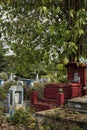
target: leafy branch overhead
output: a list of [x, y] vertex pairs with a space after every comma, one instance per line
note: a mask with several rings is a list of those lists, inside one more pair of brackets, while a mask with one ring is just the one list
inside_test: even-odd
[[[5, 42], [12, 49], [15, 54], [14, 58], [13, 59], [15, 58], [14, 67], [12, 64], [12, 70], [16, 71], [18, 74], [23, 75], [28, 75], [28, 73], [32, 70], [37, 71], [37, 67], [36, 69], [35, 66], [43, 66], [45, 70], [47, 64], [62, 62], [63, 62], [67, 59], [73, 61], [77, 59], [78, 60], [81, 56], [85, 57], [86, 56], [87, 46], [86, 44], [87, 40], [87, 10], [86, 12], [87, 6], [87, 1], [85, 0], [76, 2], [76, 0], [24, 0], [1, 0], [0, 3], [1, 12], [0, 13], [1, 18], [0, 21], [1, 33], [1, 37], [3, 37], [2, 42], [3, 43]], [[38, 71], [42, 70], [42, 67], [38, 70]]]

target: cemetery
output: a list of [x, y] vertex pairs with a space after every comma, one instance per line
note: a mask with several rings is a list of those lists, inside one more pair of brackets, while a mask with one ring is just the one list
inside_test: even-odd
[[[54, 120], [55, 122], [57, 117], [59, 121], [61, 119], [62, 119], [64, 123], [66, 119], [71, 122], [72, 125], [74, 123], [78, 125], [78, 126], [85, 127], [84, 129], [85, 130], [86, 130], [86, 128], [87, 116], [87, 78], [86, 80], [87, 74], [87, 65], [79, 62], [68, 62], [65, 66], [65, 67], [67, 70], [67, 82], [63, 83], [65, 82], [57, 83], [58, 82], [53, 83], [47, 82], [49, 83], [45, 83], [39, 99], [39, 91], [41, 86], [38, 86], [36, 87], [37, 82], [34, 83], [32, 87], [30, 84], [30, 88], [28, 84], [28, 79], [26, 80], [24, 78], [24, 82], [23, 84], [23, 80], [19, 80], [15, 82], [15, 84], [10, 85], [8, 88], [7, 94], [6, 95], [7, 99], [3, 100], [0, 101], [0, 102], [4, 108], [4, 114], [5, 114], [10, 118], [11, 116], [15, 117], [16, 110], [21, 112], [27, 110], [27, 107], [31, 107], [35, 116], [35, 120], [37, 120], [39, 126], [37, 127], [40, 128], [42, 124], [47, 123], [45, 122], [45, 118], [55, 119]], [[23, 86], [25, 82], [26, 81], [27, 82], [25, 85], [25, 87]], [[31, 90], [29, 91], [25, 91], [26, 89]], [[24, 98], [27, 96], [28, 94], [28, 98]], [[30, 83], [30, 78], [29, 80], [29, 85]], [[4, 86], [0, 87], [3, 88], [3, 87]]]
[[[67, 71], [67, 82], [59, 83], [56, 82], [52, 83], [48, 82], [42, 85], [44, 86], [40, 96], [40, 98], [39, 99], [40, 87], [42, 86], [38, 86], [39, 82], [32, 80], [24, 79], [15, 81], [12, 78], [10, 82], [14, 82], [14, 84], [12, 83], [8, 88], [8, 90], [4, 101], [3, 98], [0, 102], [4, 108], [3, 112], [9, 117], [13, 116], [14, 118], [15, 116], [16, 111], [21, 111], [22, 114], [23, 109], [27, 111], [27, 107], [31, 107], [34, 111], [36, 120], [40, 122], [38, 122], [39, 126], [38, 127], [40, 128], [43, 121], [44, 123], [44, 119], [50, 116], [49, 114], [51, 114], [56, 112], [56, 118], [59, 118], [65, 121], [65, 119], [69, 120], [67, 121], [76, 122], [77, 119], [77, 124], [79, 124], [79, 122], [83, 122], [80, 124], [84, 124], [84, 127], [87, 120], [86, 118], [87, 108], [87, 66], [85, 63], [75, 62], [68, 62], [65, 66], [65, 67]], [[2, 84], [1, 86], [2, 90], [4, 86]], [[29, 84], [33, 81], [33, 85]], [[49, 118], [54, 118], [55, 116], [54, 114], [53, 114], [54, 116]], [[83, 117], [84, 120], [81, 119], [80, 116]], [[28, 95], [28, 96], [26, 99], [25, 97]], [[80, 114], [76, 114], [76, 112], [78, 113]], [[27, 91], [24, 90], [29, 90]], [[25, 88], [24, 86], [25, 84]], [[37, 88], [36, 86], [37, 84]], [[85, 113], [85, 117], [84, 115]], [[65, 118], [64, 117], [65, 114]]]
[[78, 0], [78, 2], [75, 0], [0, 0], [0, 130], [87, 130], [87, 0]]
[[78, 63], [74, 62], [70, 62], [64, 66], [67, 68], [67, 76], [68, 82], [66, 83], [53, 83], [45, 85], [44, 92], [43, 90], [44, 98], [40, 99], [40, 102], [38, 99], [38, 93], [37, 91], [33, 91], [31, 95], [31, 102], [34, 106], [36, 110], [36, 111], [40, 111], [50, 109], [57, 107], [61, 107], [61, 106], [66, 104], [67, 102], [68, 108], [73, 109], [75, 109], [79, 111], [79, 110], [83, 112], [86, 112], [87, 110], [86, 105], [87, 97], [84, 95], [86, 95], [87, 87], [86, 89], [87, 83], [87, 78], [86, 80], [87, 74], [87, 66], [86, 64], [82, 64], [77, 62]]

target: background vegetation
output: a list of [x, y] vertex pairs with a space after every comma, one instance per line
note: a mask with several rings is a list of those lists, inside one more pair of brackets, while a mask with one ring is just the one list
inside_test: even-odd
[[[51, 71], [53, 75], [55, 73], [54, 72], [58, 71], [58, 66], [57, 68], [58, 63], [65, 63], [69, 60], [70, 61], [78, 61], [81, 56], [85, 58], [86, 58], [87, 48], [87, 43], [86, 45], [87, 39], [87, 10], [86, 12], [87, 6], [87, 0], [78, 0], [78, 2], [75, 0], [32, 0], [1, 0], [0, 3], [0, 29], [1, 27], [0, 38], [1, 36], [0, 43], [4, 46], [8, 45], [13, 52], [15, 54], [10, 56], [6, 55], [6, 58], [8, 62], [7, 64], [3, 64], [5, 65], [4, 70], [6, 67], [9, 72], [14, 72], [19, 75], [23, 77], [30, 77], [30, 74], [34, 73], [43, 74], [50, 74]], [[7, 54], [5, 52], [1, 54]], [[2, 70], [2, 65], [1, 67], [1, 72]], [[3, 61], [0, 58], [1, 62]]]

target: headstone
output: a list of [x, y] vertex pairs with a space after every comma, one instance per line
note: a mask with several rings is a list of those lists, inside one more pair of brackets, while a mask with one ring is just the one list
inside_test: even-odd
[[74, 77], [73, 81], [78, 82], [80, 82], [80, 78], [78, 74], [79, 73], [75, 73], [74, 71]]
[[15, 74], [11, 73], [10, 78], [10, 80], [14, 80], [15, 76], [16, 78]]
[[15, 85], [11, 86], [7, 95], [8, 104], [9, 112], [10, 115], [13, 115], [15, 110], [21, 107], [23, 107], [23, 95], [24, 97], [23, 92], [23, 88], [21, 84], [20, 85], [18, 81], [17, 85]]
[[2, 79], [0, 79], [0, 86], [3, 86], [4, 84], [4, 80]]
[[39, 79], [39, 76], [37, 72], [36, 76], [36, 80], [38, 83]]

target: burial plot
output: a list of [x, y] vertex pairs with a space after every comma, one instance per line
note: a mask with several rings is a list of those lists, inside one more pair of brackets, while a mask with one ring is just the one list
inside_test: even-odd
[[8, 106], [9, 110], [8, 110], [10, 115], [13, 115], [15, 110], [21, 107], [23, 107], [23, 96], [24, 98], [23, 92], [23, 88], [21, 84], [19, 83], [16, 85], [14, 85], [9, 88], [9, 91], [7, 95], [8, 95], [8, 99], [7, 97], [8, 102]]

